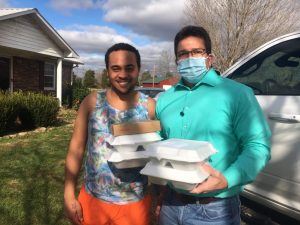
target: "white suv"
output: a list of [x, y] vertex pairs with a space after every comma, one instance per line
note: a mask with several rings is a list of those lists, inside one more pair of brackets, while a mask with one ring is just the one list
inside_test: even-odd
[[265, 44], [241, 59], [224, 73], [224, 76], [242, 83], [252, 88], [264, 112], [272, 131], [272, 139], [271, 160], [264, 170], [259, 174], [254, 183], [247, 185], [243, 194], [244, 196], [283, 213], [300, 221], [300, 32], [296, 32], [275, 39]]
[[148, 87], [136, 87], [135, 90], [139, 91], [150, 97], [155, 99], [157, 102], [158, 97], [161, 93], [165, 91], [166, 90], [162, 88]]

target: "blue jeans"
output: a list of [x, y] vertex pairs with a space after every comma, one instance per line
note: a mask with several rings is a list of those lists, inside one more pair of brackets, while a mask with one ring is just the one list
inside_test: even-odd
[[230, 198], [219, 199], [215, 201], [211, 202], [207, 204], [184, 204], [168, 195], [163, 203], [160, 214], [159, 225], [240, 225], [240, 203], [239, 196], [230, 197]]

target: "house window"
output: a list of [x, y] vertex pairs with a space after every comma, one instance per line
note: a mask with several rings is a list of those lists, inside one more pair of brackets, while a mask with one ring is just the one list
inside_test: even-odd
[[44, 68], [44, 89], [47, 90], [55, 90], [55, 71], [56, 67], [54, 63], [45, 63]]

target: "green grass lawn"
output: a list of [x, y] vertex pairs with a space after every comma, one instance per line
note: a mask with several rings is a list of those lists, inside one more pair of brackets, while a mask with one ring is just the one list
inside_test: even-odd
[[[32, 133], [28, 136], [11, 138], [0, 138], [0, 225], [68, 225], [68, 221], [64, 218], [63, 205], [64, 166], [66, 153], [73, 128], [65, 125], [73, 122], [74, 116], [74, 112], [64, 111], [60, 113], [60, 117], [63, 121], [64, 126], [58, 126], [49, 131], [42, 133]], [[152, 224], [155, 225], [156, 223], [152, 216]], [[82, 183], [82, 175], [81, 177], [78, 188]]]
[[63, 194], [64, 172], [65, 157], [72, 130], [72, 127], [64, 126], [60, 126], [43, 133], [35, 133], [31, 134], [26, 137], [17, 137], [12, 139], [4, 138], [0, 139], [0, 219], [0, 225], [57, 225], [70, 224], [64, 219], [63, 206]]

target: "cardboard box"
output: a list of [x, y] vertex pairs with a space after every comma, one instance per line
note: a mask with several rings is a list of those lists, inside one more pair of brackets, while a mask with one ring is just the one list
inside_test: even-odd
[[156, 120], [145, 120], [147, 121], [143, 121], [133, 122], [129, 123], [115, 124], [111, 126], [111, 130], [114, 137], [119, 136], [125, 135], [138, 134], [155, 132], [161, 130], [160, 123], [160, 121]]
[[136, 151], [139, 145], [144, 145], [155, 142], [159, 141], [162, 139], [158, 133], [156, 132], [152, 132], [150, 133], [134, 134], [128, 135], [124, 135], [113, 137], [112, 139], [108, 140], [109, 144], [113, 146], [119, 151], [120, 150], [121, 152]]

